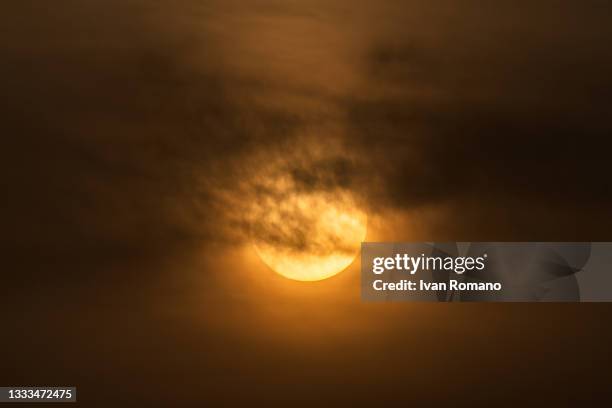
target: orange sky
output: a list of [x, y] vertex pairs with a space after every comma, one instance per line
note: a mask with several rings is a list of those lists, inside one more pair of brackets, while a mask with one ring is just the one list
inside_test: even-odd
[[[474, 403], [501, 400], [508, 403], [567, 401], [607, 391], [607, 377], [593, 374], [609, 367], [609, 308], [605, 305], [509, 305], [365, 304], [360, 301], [358, 262], [328, 281], [305, 283], [288, 280], [268, 269], [254, 253], [252, 233], [258, 222], [247, 209], [285, 197], [265, 183], [284, 175], [296, 193], [319, 197], [351, 196], [368, 217], [368, 239], [394, 241], [610, 241], [612, 197], [609, 186], [610, 75], [612, 68], [610, 7], [601, 1], [549, 1], [519, 5], [511, 1], [420, 1], [276, 0], [226, 1], [64, 0], [56, 1], [6, 0], [1, 14], [2, 144], [0, 151], [5, 260], [2, 270], [2, 360], [9, 369], [0, 374], [0, 384], [74, 384], [84, 406], [188, 405], [196, 401], [300, 404], [394, 400], [423, 404], [461, 395]], [[277, 232], [260, 228], [258, 238], [272, 240]], [[284, 239], [285, 246], [304, 242]]]

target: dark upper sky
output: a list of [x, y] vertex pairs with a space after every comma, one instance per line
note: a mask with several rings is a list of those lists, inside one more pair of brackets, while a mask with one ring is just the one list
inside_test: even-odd
[[[610, 317], [608, 308], [576, 306], [521, 307], [476, 305], [452, 310], [435, 306], [367, 308], [354, 300], [356, 273], [332, 282], [333, 289], [293, 287], [249, 262], [226, 265], [213, 254], [233, 254], [248, 241], [244, 206], [266, 194], [257, 183], [277, 172], [290, 175], [301, 189], [354, 192], [370, 215], [385, 224], [385, 239], [458, 240], [612, 240], [609, 144], [612, 88], [611, 7], [606, 1], [538, 1], [537, 5], [503, 1], [356, 1], [334, 0], [173, 1], [115, 0], [61, 1], [7, 0], [0, 15], [0, 61], [2, 128], [0, 185], [3, 191], [3, 315], [8, 323], [5, 349], [18, 351], [9, 357], [14, 369], [1, 375], [3, 384], [62, 382], [85, 386], [91, 402], [105, 398], [94, 383], [135, 382], [134, 390], [122, 394], [125, 403], [152, 401], [145, 391], [187, 376], [189, 385], [207, 377], [208, 386], [231, 390], [232, 383], [262, 398], [278, 387], [282, 395], [305, 391], [298, 383], [315, 383], [330, 398], [341, 398], [333, 384], [361, 384], [393, 390], [414, 372], [400, 370], [394, 353], [405, 346], [436, 354], [431, 362], [398, 357], [419, 369], [421, 389], [436, 388], [427, 379], [444, 370], [489, 382], [465, 354], [449, 363], [467, 344], [494, 360], [497, 351], [479, 337], [508, 343], [504, 354], [558, 368], [554, 376], [575, 377], [574, 367], [588, 367], [593, 355], [583, 352], [559, 364], [558, 355], [572, 353], [569, 335], [579, 349], [606, 350], [604, 339], [588, 341], [592, 331]], [[312, 334], [331, 330], [329, 341], [278, 340], [261, 335], [259, 323], [271, 331], [297, 321], [303, 326], [286, 328]], [[501, 376], [510, 371], [526, 374], [528, 390], [540, 380], [528, 363], [503, 361], [485, 367]], [[251, 289], [235, 289], [237, 270], [249, 276]], [[414, 312], [434, 317], [438, 324], [406, 320]], [[16, 357], [31, 349], [59, 351], [52, 357], [39, 351], [21, 362]], [[484, 330], [478, 322], [493, 322], [496, 315], [505, 323]], [[354, 360], [376, 348], [379, 358], [365, 357], [363, 367]], [[338, 311], [328, 316], [323, 310], [339, 297]], [[380, 382], [365, 378], [373, 371], [389, 374]], [[518, 329], [535, 337], [530, 345], [515, 333]], [[271, 312], [279, 302], [287, 314]], [[344, 325], [333, 319], [355, 319]]]

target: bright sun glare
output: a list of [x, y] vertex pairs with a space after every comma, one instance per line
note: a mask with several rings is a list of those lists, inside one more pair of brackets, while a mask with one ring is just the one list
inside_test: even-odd
[[287, 278], [302, 281], [316, 281], [325, 279], [340, 273], [352, 263], [359, 251], [361, 242], [365, 240], [367, 225], [367, 215], [358, 208], [349, 192], [292, 192], [274, 197], [274, 201], [264, 202], [259, 205], [257, 218], [254, 231], [254, 244], [259, 257], [274, 271]]

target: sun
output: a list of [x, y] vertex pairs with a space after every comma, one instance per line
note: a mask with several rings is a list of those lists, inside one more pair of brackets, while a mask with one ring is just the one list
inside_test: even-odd
[[287, 278], [300, 281], [317, 281], [329, 278], [343, 271], [353, 262], [360, 249], [361, 242], [365, 240], [367, 229], [367, 214], [359, 208], [351, 194], [345, 191], [337, 191], [329, 192], [321, 191], [301, 192], [288, 189], [289, 193], [277, 195], [273, 201], [260, 203], [259, 214], [254, 226], [253, 240], [256, 251], [265, 264], [279, 274]]

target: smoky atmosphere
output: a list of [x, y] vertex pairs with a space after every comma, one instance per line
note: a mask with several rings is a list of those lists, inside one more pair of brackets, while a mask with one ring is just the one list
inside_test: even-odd
[[1, 361], [0, 386], [76, 386], [79, 406], [254, 406], [465, 405], [477, 406], [582, 405], [608, 397], [612, 308], [607, 304], [504, 304], [366, 303], [360, 297], [360, 248], [363, 241], [612, 241], [612, 195], [609, 140], [612, 133], [612, 3], [595, 0], [577, 1], [386, 0], [4, 0], [0, 17], [0, 159], [1, 213], [3, 260], [0, 275]]

